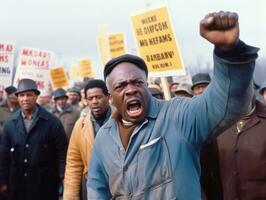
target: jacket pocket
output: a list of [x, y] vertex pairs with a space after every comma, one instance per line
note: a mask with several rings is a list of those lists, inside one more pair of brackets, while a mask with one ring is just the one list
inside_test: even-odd
[[138, 161], [136, 179], [137, 186], [136, 190], [140, 193], [150, 191], [155, 189], [157, 190], [161, 186], [172, 181], [172, 174], [171, 165], [168, 148], [165, 141], [165, 138], [161, 136], [152, 140], [147, 143], [140, 146], [138, 154]]

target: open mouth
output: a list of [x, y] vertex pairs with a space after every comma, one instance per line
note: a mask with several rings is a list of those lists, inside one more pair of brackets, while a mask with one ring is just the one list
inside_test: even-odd
[[140, 102], [141, 101], [135, 100], [128, 102], [127, 105], [127, 114], [131, 117], [138, 117], [142, 114], [143, 108], [142, 110], [142, 106]]
[[91, 109], [93, 112], [99, 112], [100, 110], [100, 108], [99, 107], [95, 107]]

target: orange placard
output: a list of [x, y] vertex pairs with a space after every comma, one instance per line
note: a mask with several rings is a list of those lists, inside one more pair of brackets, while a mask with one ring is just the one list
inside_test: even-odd
[[68, 85], [68, 80], [67, 75], [64, 68], [62, 67], [58, 67], [50, 69], [50, 76], [53, 89], [61, 88], [69, 86]]

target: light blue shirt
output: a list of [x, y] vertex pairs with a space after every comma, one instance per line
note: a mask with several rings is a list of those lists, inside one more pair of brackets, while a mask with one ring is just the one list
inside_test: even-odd
[[136, 127], [130, 139], [127, 150], [124, 149], [120, 139], [118, 124], [112, 117], [99, 131], [95, 143], [89, 169], [87, 187], [88, 199], [131, 199], [160, 200], [170, 200], [174, 199], [183, 200], [194, 200], [201, 199], [199, 154], [202, 144], [211, 138], [216, 136], [234, 123], [242, 115], [246, 113], [252, 94], [252, 77], [254, 66], [256, 56], [243, 58], [236, 61], [231, 61], [214, 56], [214, 64], [215, 66], [213, 80], [203, 94], [193, 98], [175, 98], [168, 101], [163, 101], [150, 97], [148, 113], [145, 121]]

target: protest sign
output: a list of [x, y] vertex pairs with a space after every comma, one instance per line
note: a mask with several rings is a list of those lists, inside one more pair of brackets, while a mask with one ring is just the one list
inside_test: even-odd
[[14, 85], [17, 86], [20, 79], [27, 78], [29, 78], [35, 81], [37, 85], [39, 90], [42, 91], [48, 90], [49, 86], [49, 69], [52, 63], [54, 55], [53, 52], [39, 49], [25, 47], [21, 49], [20, 57], [18, 61], [18, 64], [14, 81]]
[[5, 86], [10, 86], [12, 83], [13, 70], [14, 56], [15, 51], [13, 42], [10, 42], [0, 41], [0, 85]]
[[115, 34], [109, 34], [108, 38], [109, 42], [109, 46], [110, 58], [115, 58], [122, 55], [126, 53], [125, 46], [125, 38], [123, 33], [119, 33]]
[[67, 87], [68, 85], [68, 80], [67, 75], [65, 71], [64, 67], [58, 67], [50, 69], [50, 76], [53, 89], [62, 88]]
[[137, 44], [140, 56], [144, 59], [148, 67], [150, 77], [161, 77], [177, 75], [181, 75], [185, 74], [184, 66], [182, 60], [180, 52], [176, 41], [174, 31], [170, 19], [167, 7], [166, 6], [155, 9], [149, 10], [145, 12], [131, 16], [131, 20], [133, 29]]

